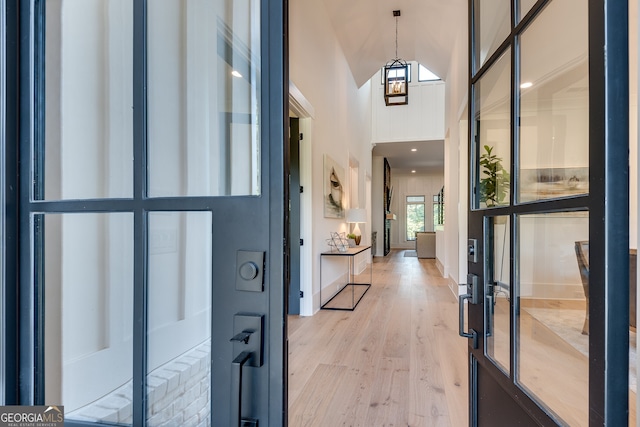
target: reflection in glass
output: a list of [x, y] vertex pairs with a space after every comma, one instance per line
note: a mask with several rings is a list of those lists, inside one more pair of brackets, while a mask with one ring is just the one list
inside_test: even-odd
[[149, 426], [170, 425], [210, 425], [210, 411], [211, 311], [212, 261], [212, 212], [150, 212], [148, 220], [149, 227], [148, 304], [148, 336], [147, 421]]
[[525, 31], [521, 38], [520, 112], [519, 139], [518, 201], [523, 202], [585, 194], [589, 191], [589, 101], [588, 66], [587, 3], [582, 0], [552, 1]]
[[129, 213], [105, 214], [61, 214], [35, 215], [34, 220], [36, 242], [44, 240], [43, 265], [44, 310], [45, 356], [45, 401], [64, 405], [66, 419], [99, 422], [107, 421], [132, 425], [133, 279], [133, 215]]
[[485, 305], [486, 317], [486, 334], [485, 347], [486, 355], [496, 363], [507, 375], [510, 370], [510, 333], [511, 329], [510, 314], [511, 289], [510, 280], [510, 221], [508, 216], [499, 216], [491, 219], [490, 228], [490, 249], [489, 258], [492, 268], [489, 273]]
[[44, 77], [45, 127], [43, 135], [37, 134], [35, 152], [42, 154], [43, 162], [36, 156], [34, 200], [47, 200], [99, 198], [127, 198], [132, 196], [132, 152], [132, 110], [133, 100], [132, 82], [133, 64], [132, 8], [129, 0], [67, 0], [46, 2], [44, 52]]
[[251, 195], [260, 194], [260, 81], [261, 77], [259, 7], [258, 0], [183, 1], [179, 0], [155, 0], [148, 3], [148, 76], [149, 80], [148, 127], [148, 196], [198, 196]]
[[587, 212], [565, 212], [548, 214], [523, 215], [518, 218], [518, 242], [519, 300], [518, 327], [516, 340], [518, 354], [517, 380], [541, 405], [550, 409], [569, 426], [588, 426], [589, 344], [588, 332], [584, 330], [587, 317], [587, 300], [585, 294], [583, 270], [577, 243], [589, 241], [589, 217]]
[[473, 23], [475, 45], [474, 60], [474, 74], [497, 49], [504, 41], [510, 33], [511, 8], [511, 4], [510, 0], [474, 0], [473, 8], [474, 12]]
[[511, 115], [510, 111], [511, 51], [509, 48], [473, 86], [474, 106], [473, 141], [477, 141], [475, 163], [477, 170], [477, 190], [475, 207], [488, 207], [509, 205], [510, 173], [510, 131]]
[[538, 0], [519, 0], [518, 18], [518, 22], [522, 20], [531, 9], [533, 6], [537, 1]]

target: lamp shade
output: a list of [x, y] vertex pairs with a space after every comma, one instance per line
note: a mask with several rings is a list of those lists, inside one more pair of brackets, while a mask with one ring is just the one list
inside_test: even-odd
[[351, 209], [348, 209], [346, 213], [346, 222], [349, 223], [365, 223], [367, 219], [366, 216], [366, 209], [362, 208], [355, 208]]

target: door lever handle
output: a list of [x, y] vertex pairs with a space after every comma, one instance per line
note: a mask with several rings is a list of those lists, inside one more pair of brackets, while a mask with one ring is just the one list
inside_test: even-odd
[[[257, 370], [244, 371], [248, 367], [259, 368], [264, 364], [264, 315], [252, 313], [235, 313], [234, 318], [234, 325], [233, 330], [235, 334], [231, 339], [233, 350], [232, 355], [236, 355], [231, 364], [231, 400], [230, 427], [258, 427], [258, 419], [242, 416], [243, 374], [248, 376], [258, 374]], [[245, 381], [245, 389], [252, 381]], [[251, 412], [250, 408], [246, 407], [244, 413]], [[249, 397], [245, 390], [245, 397]]]
[[248, 344], [250, 337], [253, 332], [254, 331], [248, 331], [246, 330], [242, 332], [237, 334], [229, 340], [232, 342], [243, 342], [246, 344]]

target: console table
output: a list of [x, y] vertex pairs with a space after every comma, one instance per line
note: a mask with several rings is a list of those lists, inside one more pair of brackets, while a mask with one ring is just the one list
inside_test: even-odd
[[[337, 251], [331, 251], [320, 253], [320, 301], [321, 309], [342, 310], [346, 310], [353, 311], [371, 285], [372, 279], [372, 263], [367, 262], [369, 271], [368, 279], [368, 283], [356, 283], [355, 262], [355, 256], [371, 249], [371, 246], [358, 246], [354, 248], [350, 248], [343, 252]], [[343, 285], [325, 301], [323, 300], [322, 283], [323, 259], [326, 257], [346, 257], [348, 260], [348, 273], [347, 282]]]

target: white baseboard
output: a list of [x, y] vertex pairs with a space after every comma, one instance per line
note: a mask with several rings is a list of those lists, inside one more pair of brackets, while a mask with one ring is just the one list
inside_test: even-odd
[[448, 279], [448, 284], [450, 289], [456, 300], [457, 300], [459, 295], [462, 295], [466, 293], [466, 284], [459, 284], [450, 276], [446, 279]]
[[442, 276], [442, 277], [446, 277], [444, 266], [438, 258], [436, 258], [436, 266]]

